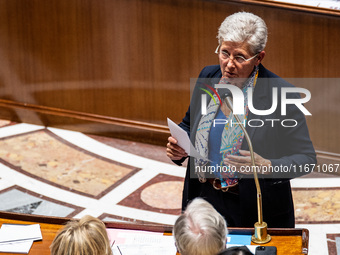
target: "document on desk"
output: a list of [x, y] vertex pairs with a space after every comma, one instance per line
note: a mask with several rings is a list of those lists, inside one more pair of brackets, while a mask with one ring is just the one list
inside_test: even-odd
[[42, 239], [41, 229], [39, 224], [26, 225], [14, 224], [2, 224], [0, 231], [0, 244], [6, 242], [20, 241], [27, 240], [31, 240], [33, 241]]
[[141, 231], [134, 230], [116, 229], [107, 229], [108, 234], [110, 241], [114, 244], [112, 247], [113, 255], [136, 255], [134, 254], [143, 255], [160, 255], [158, 254], [167, 255], [175, 255], [177, 250], [175, 244], [173, 236], [165, 235], [162, 233], [157, 232]]
[[113, 255], [137, 255], [135, 254], [142, 255], [176, 255], [176, 250], [175, 246], [173, 247], [163, 246], [158, 244], [148, 245], [135, 245], [131, 244], [129, 245], [118, 245], [117, 248], [118, 251], [113, 250]]
[[29, 241], [25, 240], [27, 241], [22, 241], [10, 242], [0, 243], [0, 253], [15, 253], [28, 254], [31, 247], [33, 243], [33, 240]]
[[40, 226], [39, 224], [26, 225], [16, 224], [2, 224], [0, 231], [0, 252], [23, 253], [28, 253], [33, 243], [33, 241], [42, 240], [42, 236]]
[[210, 160], [202, 156], [195, 148], [191, 142], [187, 133], [180, 127], [174, 122], [171, 119], [167, 118], [168, 126], [172, 136], [177, 140], [179, 146], [184, 149], [186, 153], [190, 156], [208, 161], [210, 161]]

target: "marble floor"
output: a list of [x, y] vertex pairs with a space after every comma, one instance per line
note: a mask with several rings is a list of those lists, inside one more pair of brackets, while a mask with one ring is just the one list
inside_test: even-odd
[[[185, 168], [174, 165], [165, 155], [165, 147], [163, 147], [104, 137], [86, 135], [78, 132], [19, 123], [13, 123], [3, 120], [0, 125], [0, 210], [33, 214], [78, 218], [84, 215], [89, 214], [106, 221], [126, 221], [172, 225], [180, 212], [181, 194], [185, 172]], [[296, 215], [296, 227], [306, 228], [310, 231], [309, 254], [313, 255], [328, 254], [333, 255], [340, 254], [340, 180], [339, 176], [314, 175], [292, 180], [293, 193]]]

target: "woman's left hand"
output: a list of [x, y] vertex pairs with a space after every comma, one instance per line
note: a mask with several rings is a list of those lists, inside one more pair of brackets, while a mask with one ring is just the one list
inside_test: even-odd
[[[251, 160], [250, 151], [243, 150], [239, 150], [241, 156], [233, 155], [229, 155], [224, 158], [224, 164], [232, 166], [236, 171], [241, 173], [244, 174], [253, 174], [252, 164]], [[271, 161], [267, 159], [266, 159], [254, 152], [254, 156], [257, 173], [262, 174], [268, 174], [271, 172], [267, 169], [269, 169], [271, 165]], [[267, 171], [263, 171], [262, 166], [266, 167]]]

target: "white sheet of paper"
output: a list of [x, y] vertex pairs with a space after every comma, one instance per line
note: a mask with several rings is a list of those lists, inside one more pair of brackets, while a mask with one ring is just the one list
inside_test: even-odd
[[162, 246], [158, 244], [142, 245], [138, 244], [122, 245], [117, 246], [118, 254], [117, 251], [113, 251], [113, 255], [137, 255], [135, 254], [142, 255], [161, 255], [159, 254], [166, 255], [175, 255], [177, 250], [174, 244], [174, 243], [171, 245], [162, 245]]
[[107, 231], [109, 238], [112, 243], [113, 241], [115, 245], [126, 244], [141, 244], [158, 243], [164, 240], [168, 239], [164, 237], [163, 233], [157, 232], [153, 232], [137, 230], [121, 229], [116, 229], [108, 228]]
[[2, 224], [2, 226], [0, 230], [0, 243], [17, 241], [28, 240], [42, 240], [42, 236], [40, 226], [39, 224], [26, 225], [14, 224]]
[[27, 241], [22, 241], [10, 242], [0, 243], [0, 252], [3, 253], [15, 253], [28, 254], [31, 247], [33, 243], [33, 240], [29, 240]]
[[114, 243], [112, 247], [113, 255], [136, 255], [134, 254], [143, 255], [160, 255], [158, 254], [167, 255], [172, 255], [176, 254], [177, 249], [176, 249], [174, 237], [158, 232], [153, 232], [136, 230], [116, 229], [107, 229], [107, 231], [110, 241]]
[[174, 122], [171, 119], [167, 118], [168, 126], [170, 130], [171, 134], [177, 141], [179, 146], [184, 149], [186, 153], [190, 156], [208, 161], [211, 161], [201, 155], [199, 153], [192, 144], [189, 138], [187, 133], [180, 127]]

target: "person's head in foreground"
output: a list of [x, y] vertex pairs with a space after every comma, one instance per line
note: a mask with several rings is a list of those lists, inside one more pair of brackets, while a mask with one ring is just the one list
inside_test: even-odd
[[253, 253], [249, 251], [249, 249], [245, 246], [240, 246], [238, 247], [231, 247], [219, 253], [218, 255], [253, 255]]
[[256, 66], [260, 64], [265, 55], [264, 49], [267, 41], [267, 28], [265, 22], [259, 17], [251, 13], [243, 12], [239, 12], [229, 16], [224, 20], [219, 28], [217, 37], [219, 45], [216, 51], [219, 57], [219, 61], [221, 69], [222, 75], [224, 77], [231, 80], [235, 78], [241, 78], [240, 82], [244, 81], [244, 79], [250, 76]]
[[201, 198], [196, 198], [188, 205], [185, 211], [176, 221], [173, 229], [173, 233], [178, 251], [182, 255], [215, 255], [226, 247], [226, 243], [227, 229], [225, 219], [214, 209], [212, 205]]
[[69, 221], [58, 233], [52, 243], [50, 247], [51, 251], [51, 255], [112, 255], [110, 244], [104, 223], [98, 219], [91, 216], [87, 215], [83, 217], [78, 221], [76, 220]]

